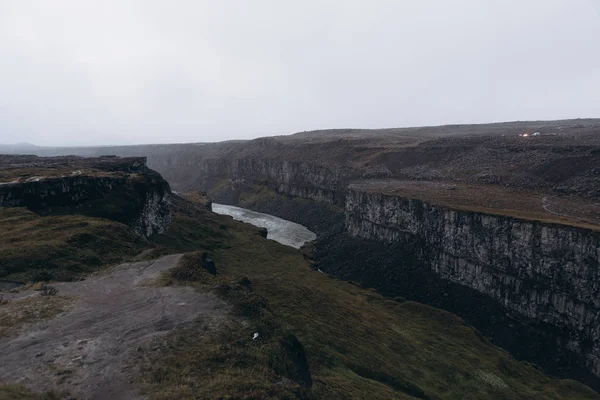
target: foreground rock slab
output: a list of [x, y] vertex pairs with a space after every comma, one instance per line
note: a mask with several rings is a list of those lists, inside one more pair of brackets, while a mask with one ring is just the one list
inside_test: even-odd
[[[74, 300], [67, 310], [52, 319], [35, 323], [24, 327], [16, 334], [0, 339], [0, 383], [21, 383], [36, 391], [42, 391], [51, 389], [67, 391], [77, 399], [130, 399], [141, 398], [134, 383], [134, 370], [129, 360], [152, 338], [166, 333], [174, 328], [190, 322], [201, 316], [222, 315], [225, 311], [224, 304], [211, 294], [202, 294], [189, 287], [152, 287], [152, 280], [162, 272], [174, 266], [179, 261], [180, 255], [170, 255], [154, 261], [123, 264], [105, 274], [91, 277], [80, 282], [54, 284], [61, 295], [72, 296]], [[38, 296], [37, 292], [23, 292], [12, 295], [11, 301], [17, 302], [30, 296]]]

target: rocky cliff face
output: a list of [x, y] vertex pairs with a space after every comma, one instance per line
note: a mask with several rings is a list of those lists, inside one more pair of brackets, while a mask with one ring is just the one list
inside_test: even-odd
[[[293, 196], [327, 203], [343, 205], [345, 189], [352, 173], [346, 169], [330, 168], [317, 163], [303, 162], [296, 162], [274, 159], [247, 157], [241, 158], [209, 159], [199, 159], [189, 165], [186, 172], [194, 178], [192, 182], [188, 182], [179, 174], [175, 179], [178, 188], [195, 187], [210, 188], [212, 182], [228, 179], [232, 184], [241, 183], [252, 183], [265, 185], [281, 194]], [[156, 169], [167, 170], [170, 169], [155, 159]], [[169, 179], [168, 172], [165, 176]]]
[[167, 190], [163, 187], [153, 187], [155, 188], [141, 192], [141, 211], [131, 219], [129, 224], [136, 233], [145, 236], [150, 236], [154, 234], [161, 234], [166, 232], [170, 224], [171, 218], [171, 201], [170, 190]]
[[87, 159], [72, 157], [44, 158], [3, 156], [0, 160], [0, 174], [5, 182], [0, 183], [0, 207], [26, 207], [40, 214], [59, 214], [74, 213], [110, 219], [127, 224], [139, 235], [148, 236], [166, 231], [170, 222], [170, 186], [160, 175], [146, 167], [144, 158], [121, 159], [114, 157]]
[[[442, 279], [473, 290], [485, 296], [488, 301], [496, 304], [494, 319], [504, 319], [493, 327], [502, 332], [498, 340], [507, 342], [507, 348], [519, 347], [508, 343], [513, 319], [530, 326], [517, 340], [526, 341], [533, 331], [544, 337], [545, 342], [533, 352], [535, 361], [547, 365], [565, 365], [573, 353], [573, 362], [600, 377], [600, 234], [587, 230], [472, 212], [459, 211], [433, 205], [420, 201], [348, 189], [348, 182], [361, 177], [356, 170], [317, 163], [247, 156], [241, 157], [200, 158], [191, 162], [186, 171], [195, 178], [189, 181], [190, 187], [206, 189], [213, 196], [216, 192], [210, 190], [228, 181], [228, 190], [241, 191], [253, 185], [264, 186], [282, 195], [345, 206], [346, 232], [351, 236], [397, 246], [383, 272], [379, 265], [372, 270], [389, 280], [404, 279], [402, 273], [393, 269], [404, 268], [408, 259], [420, 268], [429, 269]], [[218, 200], [272, 213], [309, 226], [322, 235], [324, 231], [310, 225], [307, 217], [281, 207], [272, 207], [273, 199], [269, 198], [269, 205], [238, 203], [239, 199], [216, 196]], [[461, 312], [463, 292], [455, 288], [442, 295], [454, 298], [454, 307], [448, 309], [461, 315], [484, 331], [488, 321], [472, 310]], [[327, 271], [352, 280], [363, 281], [369, 269], [351, 269], [340, 253], [335, 267], [321, 266]], [[403, 292], [396, 293], [384, 290], [390, 287], [373, 279], [370, 284], [390, 295], [410, 296]], [[556, 346], [561, 358], [540, 360], [548, 351], [546, 346]], [[429, 302], [426, 296], [411, 288], [411, 292], [418, 301]], [[443, 302], [436, 299], [428, 304], [444, 308]], [[441, 290], [443, 283], [437, 284], [426, 289]], [[159, 170], [168, 170], [167, 165], [155, 165]], [[328, 237], [329, 241], [345, 239]], [[563, 369], [575, 368], [571, 363]], [[511, 315], [506, 319], [503, 309]], [[429, 298], [438, 295], [430, 291]], [[496, 338], [488, 329], [487, 334]]]
[[585, 359], [586, 366], [598, 376], [600, 372], [600, 233], [568, 226], [548, 224], [480, 213], [454, 210], [430, 204], [423, 201], [349, 189], [346, 198], [346, 227], [352, 236], [393, 243], [416, 239], [421, 249], [420, 256], [422, 265], [428, 266], [443, 278], [474, 289], [495, 299], [511, 311], [536, 323], [545, 323], [558, 329], [564, 345]]
[[265, 182], [279, 193], [329, 203], [343, 203], [343, 194], [346, 184], [342, 170], [328, 168], [314, 163], [248, 158], [233, 160], [231, 175], [234, 179], [248, 179], [260, 182]]

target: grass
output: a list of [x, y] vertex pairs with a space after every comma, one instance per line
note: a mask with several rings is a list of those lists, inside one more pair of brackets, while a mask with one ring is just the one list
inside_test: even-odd
[[[0, 182], [11, 182], [15, 181], [20, 182], [24, 182], [28, 179], [38, 177], [45, 179], [60, 178], [60, 177], [69, 176], [78, 168], [76, 167], [63, 166], [55, 167], [50, 166], [46, 167], [42, 166], [28, 168], [20, 165], [13, 168], [0, 167]], [[120, 172], [111, 173], [111, 172], [81, 167], [80, 171], [82, 176], [124, 176], [124, 173]]]
[[[494, 346], [455, 315], [414, 302], [390, 300], [376, 293], [313, 271], [303, 253], [260, 237], [256, 228], [198, 209], [195, 214], [190, 208], [185, 218], [175, 217], [174, 232], [184, 232], [194, 223], [201, 228], [194, 244], [204, 250], [209, 248], [216, 263], [217, 274], [212, 282], [200, 277], [199, 282], [180, 281], [171, 276], [165, 284], [191, 284], [202, 290], [211, 290], [232, 304], [233, 321], [218, 323], [200, 320], [196, 326], [176, 330], [164, 338], [163, 349], [149, 357], [143, 379], [147, 391], [154, 399], [181, 398], [291, 398], [305, 396], [312, 399], [524, 399], [598, 399], [598, 395], [578, 382], [548, 378], [534, 366], [517, 361], [506, 352]], [[302, 357], [297, 353], [304, 353], [311, 379], [303, 378]], [[284, 346], [285, 338], [294, 338], [299, 344]], [[175, 248], [181, 249], [182, 241], [174, 241]], [[253, 332], [259, 332], [259, 339], [252, 340]], [[207, 235], [208, 231], [218, 233], [217, 238]]]
[[150, 257], [173, 253], [190, 252], [204, 250], [212, 250], [218, 248], [229, 248], [231, 235], [227, 230], [227, 225], [222, 224], [219, 220], [208, 217], [214, 214], [206, 208], [205, 204], [201, 203], [196, 204], [185, 200], [174, 195], [172, 206], [172, 219], [170, 228], [166, 234], [156, 235], [150, 238], [151, 242], [156, 246]]
[[153, 344], [157, 352], [149, 355], [140, 353], [147, 358], [138, 361], [142, 366], [141, 383], [145, 393], [152, 399], [193, 399], [216, 398], [239, 399], [287, 399], [306, 398], [306, 388], [291, 378], [297, 376], [294, 355], [290, 348], [299, 341], [290, 335], [285, 336], [276, 329], [255, 340], [252, 339], [256, 326], [247, 324], [243, 321], [225, 317], [198, 321], [194, 325], [178, 329]]
[[423, 200], [428, 203], [453, 209], [515, 218], [552, 224], [558, 224], [593, 230], [600, 230], [600, 215], [598, 211], [597, 201], [575, 196], [558, 196], [535, 190], [508, 188], [491, 185], [478, 185], [453, 182], [449, 183], [426, 181], [410, 181], [388, 180], [382, 182], [355, 184], [350, 187], [371, 193], [384, 194], [389, 196]]
[[159, 340], [149, 347], [161, 349], [155, 356], [142, 352], [141, 361], [143, 374], [141, 380], [144, 384], [146, 394], [155, 399], [190, 398], [267, 399], [290, 399], [307, 398], [312, 381], [304, 348], [294, 334], [286, 330], [275, 317], [267, 300], [253, 291], [251, 282], [247, 277], [237, 278], [221, 274], [213, 275], [203, 267], [201, 252], [184, 254], [177, 266], [165, 273], [160, 282], [164, 284], [174, 285], [189, 284], [203, 291], [213, 290], [230, 305], [232, 315], [214, 316], [209, 320], [199, 320], [194, 326], [176, 330], [165, 338]]
[[[230, 312], [178, 328], [156, 339], [153, 345], [138, 352], [139, 382], [145, 393], [152, 399], [182, 398], [271, 399], [297, 398], [318, 399], [598, 399], [598, 395], [577, 382], [549, 378], [532, 365], [514, 360], [509, 354], [493, 345], [455, 315], [417, 303], [385, 298], [377, 293], [314, 271], [304, 253], [260, 237], [259, 229], [210, 212], [203, 204], [195, 204], [176, 197], [173, 203], [172, 226], [168, 232], [145, 241], [136, 236], [126, 226], [106, 220], [77, 216], [43, 217], [18, 208], [0, 210], [1, 273], [14, 277], [30, 277], [41, 272], [52, 274], [54, 279], [72, 278], [105, 265], [133, 257], [144, 249], [153, 248], [145, 257], [188, 252], [177, 267], [156, 283], [164, 285], [189, 285], [222, 297]], [[13, 303], [0, 305], [0, 320], [9, 335], [23, 323], [51, 317], [66, 306], [60, 296], [22, 300], [19, 311]], [[0, 398], [50, 398], [28, 392], [21, 386], [0, 386]], [[206, 251], [216, 263], [216, 275], [208, 273], [201, 265], [201, 254]]]
[[40, 216], [24, 208], [0, 208], [0, 278], [25, 281], [50, 280], [76, 280], [95, 270], [107, 265], [119, 263], [134, 257], [144, 249], [151, 247], [150, 243], [138, 236], [126, 225], [104, 219], [87, 217], [78, 215], [54, 216]]
[[63, 395], [56, 392], [51, 391], [43, 393], [36, 393], [31, 391], [23, 385], [17, 385], [13, 384], [9, 385], [4, 384], [0, 384], [0, 400], [61, 400], [65, 398]]
[[58, 295], [56, 296], [39, 296], [31, 297], [17, 301], [0, 304], [0, 338], [13, 334], [22, 326], [29, 323], [51, 318], [64, 310], [72, 299], [68, 297]]

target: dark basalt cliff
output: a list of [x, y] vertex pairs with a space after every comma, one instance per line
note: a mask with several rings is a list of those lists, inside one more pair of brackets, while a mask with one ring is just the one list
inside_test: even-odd
[[558, 329], [564, 346], [581, 356], [588, 368], [596, 375], [600, 374], [600, 232], [560, 225], [521, 220], [514, 218], [475, 212], [455, 210], [418, 200], [360, 191], [350, 189], [346, 197], [346, 225], [348, 233], [353, 236], [389, 243], [417, 243], [419, 263], [430, 268], [443, 278], [468, 287], [493, 298], [509, 310], [532, 321], [545, 323]]
[[201, 187], [210, 186], [216, 182], [222, 181], [225, 176], [232, 184], [249, 182], [262, 184], [281, 194], [339, 205], [344, 205], [344, 192], [350, 175], [349, 171], [344, 171], [306, 162], [293, 162], [267, 159], [249, 158], [233, 159], [228, 162], [211, 159], [206, 160], [196, 167], [197, 182]]
[[145, 236], [165, 232], [170, 222], [170, 186], [158, 173], [146, 167], [146, 158], [127, 158], [105, 157], [85, 159], [76, 157], [39, 158], [32, 156], [0, 156], [0, 207], [26, 207], [39, 214], [68, 214], [73, 213], [109, 219], [129, 225], [137, 234]]

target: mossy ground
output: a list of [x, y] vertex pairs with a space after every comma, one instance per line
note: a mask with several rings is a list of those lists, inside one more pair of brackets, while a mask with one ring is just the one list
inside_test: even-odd
[[0, 384], [0, 400], [61, 400], [65, 398], [64, 396], [59, 393], [54, 392], [36, 393], [32, 392], [24, 386], [15, 384], [8, 385], [4, 384]]
[[[494, 346], [452, 314], [414, 302], [392, 300], [344, 281], [337, 280], [310, 268], [309, 255], [261, 237], [257, 228], [212, 213], [202, 205], [175, 198], [172, 225], [168, 233], [142, 241], [121, 224], [76, 216], [40, 217], [21, 209], [0, 209], [1, 222], [6, 226], [12, 223], [18, 230], [2, 233], [2, 268], [13, 264], [12, 274], [51, 262], [56, 263], [41, 270], [71, 271], [63, 265], [74, 265], [78, 273], [89, 268], [86, 254], [94, 253], [97, 260], [92, 269], [136, 255], [145, 248], [153, 248], [146, 258], [170, 253], [207, 251], [216, 262], [217, 276], [202, 272], [177, 276], [190, 276], [191, 280], [176, 279], [172, 274], [163, 276], [157, 284], [184, 284], [216, 293], [230, 304], [231, 312], [228, 318], [205, 320], [177, 329], [158, 339], [154, 350], [140, 351], [139, 382], [145, 393], [155, 399], [227, 398], [232, 399], [296, 398], [325, 399], [598, 399], [598, 395], [577, 382], [549, 378], [532, 365], [516, 361], [506, 352]], [[18, 386], [0, 386], [0, 398], [43, 398]], [[184, 259], [193, 267], [197, 254]]]
[[[576, 382], [549, 378], [532, 365], [520, 362], [489, 342], [455, 315], [417, 303], [392, 300], [344, 281], [334, 279], [311, 269], [305, 254], [261, 237], [255, 228], [212, 213], [199, 207], [184, 218], [174, 220], [174, 231], [190, 229], [176, 226], [183, 222], [200, 224], [205, 235], [207, 229], [219, 233], [203, 245], [198, 237], [195, 245], [211, 252], [217, 266], [217, 277], [201, 275], [197, 282], [184, 282], [168, 277], [163, 284], [192, 284], [203, 290], [213, 290], [233, 304], [233, 314], [240, 317], [233, 322], [208, 329], [211, 334], [203, 335], [207, 322], [199, 322], [197, 330], [189, 327], [169, 334], [165, 345], [170, 351], [157, 353], [144, 382], [155, 399], [165, 399], [175, 393], [182, 398], [212, 398], [205, 390], [230, 398], [283, 398], [302, 395], [316, 399], [395, 399], [408, 398], [451, 399], [586, 399], [599, 398], [593, 391]], [[307, 359], [312, 384], [303, 391], [300, 379], [288, 371], [298, 369], [281, 348], [281, 340], [288, 335], [298, 338]], [[285, 368], [274, 368], [272, 359], [285, 358]], [[256, 340], [252, 340], [252, 332], [266, 333]], [[251, 292], [239, 282], [251, 281]]]
[[15, 302], [6, 302], [0, 305], [0, 337], [12, 334], [18, 330], [22, 325], [50, 318], [64, 310], [72, 299], [66, 296], [57, 295], [55, 296], [39, 296], [31, 297]]
[[113, 221], [76, 215], [54, 216], [40, 216], [25, 208], [0, 208], [0, 278], [24, 281], [75, 280], [106, 265], [115, 264], [134, 257], [144, 249], [151, 247], [150, 243], [138, 236], [127, 226]]

